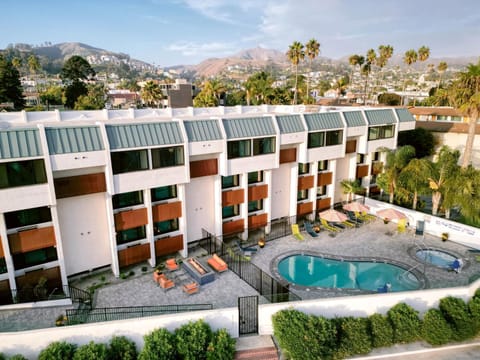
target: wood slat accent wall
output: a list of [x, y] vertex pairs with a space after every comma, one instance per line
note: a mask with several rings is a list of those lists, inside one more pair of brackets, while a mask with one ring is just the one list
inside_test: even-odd
[[328, 185], [332, 184], [332, 180], [333, 174], [332, 172], [326, 172], [322, 173], [318, 173], [317, 184], [317, 186], [321, 186]]
[[313, 212], [313, 202], [304, 202], [306, 203], [301, 203], [297, 204], [297, 215], [301, 215], [308, 214]]
[[47, 227], [23, 231], [8, 235], [9, 244], [11, 253], [14, 254], [22, 253], [49, 247], [56, 245], [55, 235], [53, 226]]
[[193, 178], [207, 176], [214, 175], [218, 174], [218, 164], [217, 159], [205, 159], [207, 160], [202, 160], [194, 161], [190, 162], [190, 177]]
[[230, 206], [244, 203], [244, 189], [238, 189], [236, 190], [226, 191], [222, 192], [222, 207]]
[[280, 164], [292, 162], [296, 162], [296, 148], [291, 148], [289, 149], [281, 149], [280, 152], [280, 157], [279, 162]]
[[74, 176], [54, 179], [54, 185], [57, 199], [78, 196], [95, 193], [104, 192], [106, 191], [105, 173], [97, 173], [93, 174]]
[[12, 295], [10, 289], [9, 280], [2, 280], [4, 281], [0, 281], [0, 305], [12, 304], [13, 302]]
[[355, 140], [348, 140], [346, 143], [346, 151], [344, 151], [348, 154], [349, 153], [355, 153], [356, 151], [357, 141]]
[[183, 235], [179, 235], [175, 236], [169, 237], [159, 239], [155, 241], [155, 250], [156, 256], [171, 254], [178, 251], [182, 250], [184, 248], [183, 243]]
[[264, 199], [268, 197], [268, 184], [263, 184], [265, 185], [251, 186], [248, 189], [248, 201], [252, 201], [262, 199]]
[[150, 244], [146, 243], [148, 244], [143, 244], [137, 245], [118, 251], [119, 266], [122, 267], [138, 263], [146, 260], [150, 258]]
[[148, 223], [148, 217], [146, 208], [140, 208], [140, 209], [125, 211], [114, 214], [115, 223], [115, 227], [116, 231], [131, 229], [137, 227], [142, 226]]
[[314, 176], [312, 175], [308, 176], [298, 177], [298, 190], [300, 190], [309, 189], [314, 187]]
[[1, 241], [1, 236], [0, 239], [0, 258], [1, 258], [5, 257], [2, 244]]
[[244, 222], [243, 218], [238, 220], [223, 223], [222, 228], [223, 235], [233, 234], [241, 232], [245, 231], [244, 230]]
[[266, 226], [268, 221], [268, 214], [264, 213], [264, 214], [253, 215], [248, 217], [248, 228], [249, 230], [258, 228]]
[[18, 290], [22, 289], [25, 285], [35, 286], [38, 282], [41, 277], [47, 278], [47, 288], [50, 289], [58, 288], [62, 288], [62, 284], [61, 280], [60, 269], [59, 267], [54, 267], [52, 268], [28, 272], [25, 275], [16, 277], [16, 289]]
[[356, 172], [356, 179], [364, 177], [368, 175], [368, 171], [369, 167], [368, 164], [363, 164], [365, 165], [357, 165]]
[[181, 201], [176, 201], [178, 202], [173, 202], [169, 203], [159, 204], [152, 207], [153, 213], [153, 222], [157, 222], [174, 219], [182, 217], [182, 205]]
[[376, 185], [369, 187], [369, 194], [380, 194], [381, 190], [377, 185]]
[[331, 198], [324, 198], [322, 199], [318, 199], [316, 203], [316, 210], [319, 211], [325, 210], [330, 208], [331, 204]]

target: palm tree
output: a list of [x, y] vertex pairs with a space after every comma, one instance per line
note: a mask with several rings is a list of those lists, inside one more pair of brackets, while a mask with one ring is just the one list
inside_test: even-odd
[[366, 58], [366, 62], [363, 67], [362, 71], [365, 76], [364, 95], [364, 99], [363, 103], [365, 106], [366, 102], [366, 98], [368, 98], [367, 94], [368, 80], [369, 74], [370, 74], [372, 70], [372, 66], [376, 64], [377, 57], [376, 53], [374, 49], [370, 49], [367, 51]]
[[267, 73], [263, 71], [255, 74], [249, 77], [245, 83], [245, 87], [247, 94], [247, 104], [250, 105], [251, 98], [253, 100], [253, 104], [257, 105], [266, 104], [270, 103], [272, 99], [273, 95], [273, 89], [272, 85], [275, 80]]
[[458, 180], [454, 193], [456, 197], [456, 201], [455, 205], [459, 205], [460, 212], [464, 217], [473, 222], [478, 224], [480, 220], [480, 213], [478, 210], [480, 207], [480, 171], [470, 166], [461, 170], [457, 178]]
[[154, 81], [149, 81], [147, 82], [146, 82], [142, 90], [141, 91], [141, 97], [146, 104], [146, 105], [151, 107], [156, 106], [158, 106], [159, 102], [163, 99], [163, 95], [162, 91], [157, 83], [152, 82]]
[[444, 61], [442, 61], [438, 64], [437, 69], [440, 75], [439, 81], [438, 88], [440, 88], [442, 80], [442, 77], [446, 70], [447, 70], [448, 66], [446, 62]]
[[432, 171], [432, 166], [430, 160], [424, 159], [412, 158], [409, 162], [401, 171], [399, 178], [399, 180], [402, 185], [409, 193], [409, 194], [413, 194], [412, 205], [412, 209], [416, 210], [418, 199], [418, 195], [427, 193], [429, 188], [428, 183], [428, 179]]
[[462, 168], [466, 168], [471, 162], [472, 153], [475, 136], [476, 123], [480, 113], [480, 59], [477, 64], [469, 64], [466, 71], [461, 72], [448, 91], [450, 102], [462, 112], [466, 116], [468, 116], [469, 120], [468, 132], [463, 159], [462, 160]]
[[300, 62], [304, 59], [305, 55], [304, 49], [304, 45], [297, 41], [296, 41], [291, 45], [290, 45], [289, 49], [286, 54], [290, 62], [294, 65], [295, 69], [295, 89], [293, 101], [294, 105], [298, 104], [297, 103], [297, 97], [298, 75], [298, 66]]
[[221, 80], [217, 79], [213, 79], [209, 81], [210, 83], [211, 89], [214, 95], [217, 100], [217, 104], [220, 104], [221, 95], [225, 93], [226, 91], [226, 87], [224, 83]]
[[376, 60], [376, 64], [380, 69], [380, 76], [381, 74], [383, 69], [387, 64], [390, 59], [393, 55], [393, 51], [394, 51], [393, 47], [389, 45], [380, 45], [378, 49], [379, 56]]
[[[306, 43], [305, 48], [305, 53], [308, 58], [309, 58], [310, 72], [312, 69], [312, 63], [315, 58], [319, 55], [320, 51], [320, 44], [317, 40], [312, 38]], [[309, 74], [307, 81], [307, 102], [308, 102], [310, 98], [309, 87], [310, 80], [310, 76]]]
[[29, 70], [31, 74], [36, 74], [37, 72], [41, 67], [37, 57], [37, 56], [33, 55], [33, 54], [28, 57], [28, 64]]
[[360, 55], [354, 54], [349, 57], [349, 62], [351, 66], [352, 64], [352, 73], [350, 83], [352, 90], [353, 93], [353, 76], [354, 70], [357, 65], [361, 68], [365, 61], [365, 59], [364, 57]]
[[340, 182], [343, 191], [344, 192], [342, 193], [347, 195], [347, 202], [349, 202], [353, 200], [353, 196], [357, 193], [364, 189], [362, 187], [357, 180], [353, 179], [345, 179]]
[[[416, 62], [418, 58], [418, 54], [417, 53], [414, 49], [411, 49], [406, 51], [403, 58], [403, 62], [409, 67]], [[403, 89], [403, 93], [405, 93], [406, 85], [406, 81], [407, 79], [405, 77]], [[405, 104], [405, 94], [402, 103], [404, 106]]]

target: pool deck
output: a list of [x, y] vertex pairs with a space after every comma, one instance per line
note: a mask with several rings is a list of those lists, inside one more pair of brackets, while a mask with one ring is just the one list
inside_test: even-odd
[[[440, 238], [427, 235], [423, 238], [414, 236], [411, 230], [401, 234], [396, 233], [396, 227], [394, 223], [385, 224], [378, 218], [373, 222], [356, 228], [348, 229], [332, 237], [328, 232], [322, 231], [315, 239], [303, 231], [304, 240], [300, 241], [290, 236], [268, 242], [265, 247], [252, 256], [251, 261], [267, 273], [272, 274], [272, 265], [276, 259], [283, 254], [293, 252], [314, 252], [338, 256], [361, 257], [393, 260], [424, 273], [428, 280], [427, 288], [453, 287], [466, 285], [480, 275], [480, 262], [476, 261], [476, 254], [469, 252], [468, 248], [450, 241], [443, 242]], [[201, 286], [200, 291], [192, 295], [186, 295], [179, 286], [167, 291], [162, 290], [153, 280], [152, 275], [153, 270], [149, 267], [145, 273], [141, 271], [142, 264], [134, 268], [135, 275], [126, 279], [113, 278], [109, 269], [104, 272], [72, 280], [71, 285], [84, 289], [95, 283], [101, 283], [101, 278], [105, 276], [105, 285], [96, 290], [94, 300], [95, 307], [144, 306], [178, 304], [213, 304], [213, 308], [237, 307], [238, 297], [258, 294], [255, 290], [241, 280], [231, 271], [215, 274], [215, 281]], [[8, 310], [0, 311], [0, 331], [15, 331], [54, 326], [55, 317], [65, 312], [65, 307], [24, 310]], [[450, 271], [429, 265], [424, 266], [414, 255], [416, 249], [426, 247], [449, 252], [459, 256], [465, 264], [460, 273]], [[363, 293], [359, 291], [332, 289], [306, 290], [302, 287], [292, 287], [292, 291], [299, 295], [303, 299], [310, 299], [350, 295]], [[260, 298], [260, 303], [266, 303], [265, 299]], [[191, 256], [203, 254], [188, 254]]]

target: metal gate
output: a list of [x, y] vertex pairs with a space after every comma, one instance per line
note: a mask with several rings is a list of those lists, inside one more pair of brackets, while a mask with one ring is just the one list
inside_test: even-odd
[[239, 297], [238, 300], [239, 322], [239, 336], [253, 334], [258, 334], [258, 296], [249, 296], [245, 297]]

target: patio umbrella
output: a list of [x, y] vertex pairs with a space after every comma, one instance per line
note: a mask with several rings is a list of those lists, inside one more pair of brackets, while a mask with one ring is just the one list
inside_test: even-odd
[[388, 220], [399, 219], [406, 219], [407, 217], [403, 212], [396, 210], [392, 208], [387, 208], [385, 209], [384, 209], [377, 211], [376, 215], [384, 219], [390, 219]]
[[358, 202], [350, 202], [352, 203], [345, 204], [342, 208], [348, 211], [358, 212], [360, 213], [368, 211], [370, 209], [369, 207]]
[[348, 218], [346, 215], [338, 211], [333, 209], [328, 209], [330, 210], [326, 210], [319, 213], [320, 218], [327, 220], [325, 221], [334, 222], [343, 222], [347, 220]]

